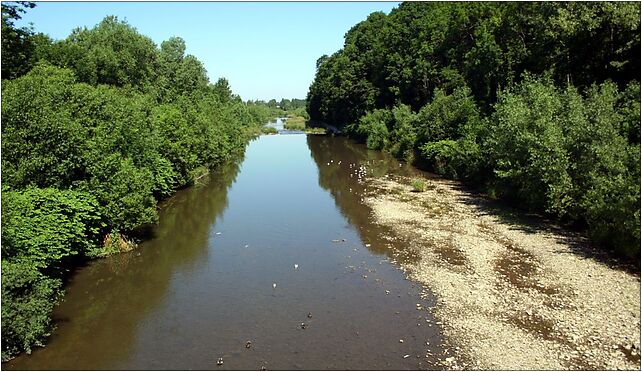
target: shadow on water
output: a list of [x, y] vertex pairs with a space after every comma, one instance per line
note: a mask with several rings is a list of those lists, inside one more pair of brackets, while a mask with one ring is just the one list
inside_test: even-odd
[[[415, 176], [423, 173], [415, 168], [400, 162], [391, 156], [379, 151], [374, 151], [345, 137], [321, 136], [307, 136], [307, 142], [312, 156], [319, 170], [319, 186], [329, 191], [342, 214], [358, 231], [362, 240], [370, 245], [367, 249], [376, 254], [383, 254], [389, 257], [413, 262], [418, 259], [409, 251], [408, 242], [398, 237], [390, 239], [396, 235], [389, 228], [375, 224], [372, 218], [372, 209], [363, 203], [363, 195], [368, 191], [366, 186], [360, 181], [359, 170], [362, 166], [369, 176], [381, 177], [390, 174], [409, 176]], [[399, 256], [400, 251], [405, 254]]]
[[209, 181], [180, 191], [170, 199], [166, 200], [161, 207], [159, 224], [154, 229], [154, 238], [141, 244], [138, 250], [93, 261], [85, 267], [78, 269], [66, 289], [67, 294], [54, 313], [54, 321], [63, 332], [54, 332], [46, 348], [35, 350], [31, 356], [22, 355], [3, 365], [3, 369], [40, 369], [69, 370], [109, 369], [114, 361], [126, 358], [132, 347], [138, 323], [163, 300], [173, 273], [186, 265], [191, 265], [207, 254], [206, 244], [209, 228], [227, 207], [227, 191], [234, 181], [238, 172], [240, 161], [228, 164], [211, 173]]

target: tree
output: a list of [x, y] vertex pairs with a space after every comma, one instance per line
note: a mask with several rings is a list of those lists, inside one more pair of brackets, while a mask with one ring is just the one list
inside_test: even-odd
[[29, 71], [33, 63], [34, 44], [32, 39], [33, 37], [33, 31], [29, 28], [25, 27], [19, 28], [15, 26], [14, 22], [22, 18], [21, 14], [37, 5], [32, 2], [14, 2], [16, 3], [3, 2], [1, 6], [2, 62], [2, 79], [13, 79], [23, 75]]
[[157, 67], [158, 53], [155, 45], [151, 39], [139, 34], [134, 28], [124, 21], [119, 21], [117, 17], [112, 16], [104, 18], [94, 29], [80, 28], [74, 30], [67, 40], [71, 47], [78, 50], [77, 57], [69, 62], [73, 67], [80, 81], [94, 85], [99, 84], [105, 84], [122, 87], [129, 85], [144, 91], [154, 80], [155, 71]]

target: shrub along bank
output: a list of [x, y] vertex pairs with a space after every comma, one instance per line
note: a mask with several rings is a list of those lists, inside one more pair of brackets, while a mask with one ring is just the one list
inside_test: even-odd
[[159, 49], [149, 38], [138, 33], [131, 25], [109, 16], [92, 29], [75, 29], [67, 39], [56, 41], [27, 29], [17, 29], [12, 23], [25, 8], [25, 4], [6, 4], [2, 3], [3, 51], [2, 76], [13, 78], [2, 82], [2, 357], [5, 361], [23, 350], [28, 352], [51, 332], [50, 312], [62, 293], [62, 284], [66, 271], [79, 261], [112, 253], [122, 248], [123, 235], [131, 235], [142, 227], [157, 222], [157, 201], [192, 182], [195, 176], [221, 164], [243, 150], [250, 133], [269, 120], [273, 110], [264, 105], [244, 102], [232, 92], [225, 78], [211, 84], [200, 61], [185, 52], [185, 42], [177, 36], [163, 42]]
[[640, 11], [638, 4], [605, 2], [593, 3], [409, 3], [403, 3], [388, 15], [377, 11], [346, 33], [344, 47], [333, 55], [319, 57], [315, 79], [309, 89], [307, 106], [311, 119], [338, 126], [373, 149], [381, 149], [446, 176], [462, 179], [524, 209], [547, 213], [561, 220], [584, 227], [595, 242], [639, 262], [640, 238]]

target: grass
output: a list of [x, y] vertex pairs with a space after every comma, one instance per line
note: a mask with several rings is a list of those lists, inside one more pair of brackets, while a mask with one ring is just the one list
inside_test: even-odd
[[304, 117], [298, 116], [292, 116], [287, 118], [284, 124], [284, 128], [287, 130], [305, 130], [305, 126], [306, 120]]
[[324, 128], [306, 128], [305, 131], [306, 134], [326, 134], [326, 129]]
[[265, 126], [261, 128], [261, 133], [264, 134], [277, 134], [278, 132], [279, 131], [275, 128], [273, 127], [269, 127]]
[[288, 130], [305, 131], [306, 134], [326, 134], [326, 128], [320, 128], [306, 127], [307, 119], [301, 116], [294, 114], [289, 114], [284, 123], [284, 129]]
[[411, 186], [413, 187], [413, 191], [418, 192], [422, 192], [426, 190], [426, 182], [422, 179], [418, 178], [414, 178], [411, 182]]

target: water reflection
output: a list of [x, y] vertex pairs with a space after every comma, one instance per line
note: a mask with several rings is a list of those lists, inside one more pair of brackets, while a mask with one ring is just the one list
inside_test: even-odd
[[[380, 177], [391, 174], [407, 176], [415, 176], [421, 174], [419, 170], [405, 163], [401, 163], [393, 157], [380, 151], [373, 151], [364, 146], [344, 137], [320, 136], [309, 135], [307, 140], [312, 156], [319, 170], [319, 186], [329, 191], [333, 197], [336, 205], [351, 225], [355, 226], [362, 240], [370, 244], [369, 248], [373, 253], [386, 255], [391, 258], [397, 252], [407, 253], [407, 242], [397, 238], [389, 239], [394, 236], [391, 230], [385, 227], [375, 225], [371, 216], [372, 209], [363, 203], [363, 195], [367, 190], [365, 184], [359, 180], [365, 172], [368, 176]], [[412, 254], [405, 254], [395, 258], [412, 260], [416, 259]]]
[[208, 231], [227, 206], [227, 191], [234, 181], [238, 172], [240, 162], [233, 162], [210, 174], [208, 181], [180, 191], [165, 203], [161, 210], [159, 224], [154, 230], [155, 237], [141, 244], [141, 248], [131, 252], [94, 261], [79, 270], [67, 287], [65, 299], [54, 312], [54, 320], [58, 325], [59, 332], [55, 332], [45, 349], [37, 349], [32, 356], [23, 355], [3, 365], [3, 369], [50, 369], [59, 370], [110, 369], [116, 361], [125, 359], [132, 350], [138, 324], [165, 298], [173, 273], [199, 263], [208, 253], [207, 248]]
[[[371, 172], [389, 172], [395, 161], [337, 137], [294, 135], [262, 136], [249, 145], [244, 162], [212, 174], [209, 183], [181, 191], [165, 203], [155, 237], [130, 254], [97, 261], [79, 271], [70, 284], [66, 301], [58, 309], [55, 316], [62, 322], [46, 348], [29, 357], [23, 356], [2, 367], [17, 369], [151, 369], [156, 370], [217, 369], [256, 370], [263, 366], [269, 369], [387, 369], [400, 370], [432, 368], [432, 362], [425, 359], [426, 344], [439, 345], [439, 331], [428, 322], [432, 317], [424, 310], [432, 302], [418, 299], [419, 288], [406, 280], [396, 266], [386, 263], [384, 255], [391, 252], [378, 229], [369, 222], [368, 209], [360, 203], [360, 194], [349, 191], [361, 187], [343, 164], [374, 162]], [[338, 159], [328, 159], [329, 153], [343, 160], [339, 168], [333, 166]], [[218, 358], [224, 358], [224, 365], [216, 366]], [[247, 340], [253, 341], [250, 349], [244, 348]], [[370, 250], [364, 248], [364, 243], [371, 243]]]

